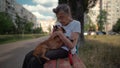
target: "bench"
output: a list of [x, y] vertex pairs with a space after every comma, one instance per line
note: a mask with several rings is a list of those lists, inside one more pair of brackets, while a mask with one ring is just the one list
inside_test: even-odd
[[44, 68], [86, 68], [86, 67], [82, 61], [78, 56], [79, 55], [74, 54], [76, 55], [73, 55], [72, 59], [73, 61], [73, 65], [71, 65], [68, 58], [60, 59], [55, 60], [51, 60], [47, 62], [44, 64]]

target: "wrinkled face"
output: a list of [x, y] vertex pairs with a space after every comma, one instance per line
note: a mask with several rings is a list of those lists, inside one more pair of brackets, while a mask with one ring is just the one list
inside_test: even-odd
[[59, 11], [56, 15], [57, 18], [59, 22], [63, 25], [64, 25], [68, 24], [69, 16], [70, 15], [62, 11]]

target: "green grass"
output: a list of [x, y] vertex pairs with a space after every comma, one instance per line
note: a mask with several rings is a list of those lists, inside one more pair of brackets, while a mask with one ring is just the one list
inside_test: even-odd
[[48, 35], [46, 34], [26, 34], [23, 36], [24, 35], [20, 35], [16, 34], [18, 35], [0, 35], [0, 44], [11, 43], [9, 42], [14, 42], [22, 40], [32, 39], [37, 38]]
[[112, 35], [108, 35], [104, 36], [106, 35], [102, 35], [100, 36], [86, 36], [85, 38], [86, 40], [85, 45], [80, 47], [79, 54], [80, 58], [82, 59], [85, 64], [87, 68], [120, 68], [120, 35], [114, 35], [110, 36]]

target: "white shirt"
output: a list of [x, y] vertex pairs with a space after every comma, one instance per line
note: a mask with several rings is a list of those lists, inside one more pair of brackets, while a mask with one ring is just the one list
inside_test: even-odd
[[[66, 33], [64, 33], [66, 37], [67, 37], [71, 38], [71, 34], [74, 32], [82, 33], [81, 32], [81, 26], [79, 21], [74, 20], [72, 21], [68, 24], [69, 25], [63, 26], [60, 24], [62, 23], [58, 23], [55, 25], [59, 25], [63, 27], [65, 29]], [[72, 54], [75, 54], [76, 52], [76, 46], [74, 46], [74, 47], [71, 51]], [[66, 46], [65, 46], [60, 47], [66, 50], [69, 51], [68, 47]], [[77, 45], [77, 44], [76, 43], [76, 45]]]

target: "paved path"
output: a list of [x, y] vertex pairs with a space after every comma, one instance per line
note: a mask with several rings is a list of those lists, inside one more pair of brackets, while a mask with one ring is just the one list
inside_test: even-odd
[[39, 44], [39, 43], [47, 38], [47, 36], [45, 37], [43, 37], [35, 39], [20, 41], [17, 42], [11, 43], [0, 45], [0, 68], [22, 68], [22, 63], [24, 59], [25, 55], [26, 54], [30, 51], [34, 49], [37, 44]]

